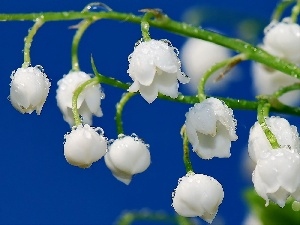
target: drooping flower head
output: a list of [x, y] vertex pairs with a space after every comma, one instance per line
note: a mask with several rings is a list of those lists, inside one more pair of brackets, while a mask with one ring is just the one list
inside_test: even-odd
[[129, 68], [127, 72], [134, 82], [129, 88], [128, 91], [133, 92], [139, 91], [141, 95], [148, 103], [152, 103], [157, 97], [159, 92], [172, 98], [176, 98], [178, 95], [178, 82], [185, 83], [189, 82], [189, 78], [185, 76], [183, 72], [181, 72], [181, 63], [177, 56], [176, 49], [166, 40], [155, 40], [151, 39], [150, 41], [140, 42], [134, 49], [133, 53], [131, 53], [128, 59], [129, 61]]
[[128, 136], [122, 136], [116, 140], [109, 146], [109, 150], [105, 156], [105, 162], [107, 166], [112, 172], [115, 177], [122, 182], [128, 185], [131, 181], [133, 175], [145, 171], [149, 167], [150, 163], [150, 153], [146, 144], [140, 139], [136, 137]]
[[[90, 79], [91, 79], [90, 75], [80, 71], [71, 71], [60, 80], [58, 82], [58, 88], [56, 94], [56, 98], [58, 106], [63, 114], [63, 117], [66, 122], [68, 122], [71, 127], [75, 124], [72, 111], [72, 99], [74, 92], [81, 84]], [[77, 102], [78, 112], [82, 117], [83, 123], [92, 125], [92, 115], [99, 117], [103, 115], [102, 111], [100, 107], [101, 101], [104, 97], [104, 93], [102, 92], [100, 84], [96, 84], [98, 85], [93, 85], [89, 86], [82, 91], [79, 96]]]
[[270, 53], [274, 55], [291, 61], [297, 64], [300, 64], [300, 26], [296, 23], [292, 22], [291, 18], [284, 18], [282, 22], [276, 23], [271, 23], [265, 30], [265, 36], [263, 42], [264, 43], [263, 48]]
[[[279, 145], [282, 147], [287, 147], [295, 150], [300, 152], [300, 143], [299, 134], [296, 127], [290, 124], [286, 119], [278, 117], [270, 117], [265, 119], [267, 125], [270, 130], [275, 136]], [[272, 147], [263, 130], [262, 129], [260, 124], [257, 121], [251, 128], [248, 143], [248, 152], [251, 159], [255, 162], [262, 156], [265, 155], [269, 151], [273, 151]]]
[[69, 134], [65, 135], [64, 152], [65, 157], [68, 162], [72, 165], [77, 166], [81, 168], [88, 168], [95, 162], [102, 158], [106, 152], [107, 147], [107, 143], [106, 139], [103, 135], [103, 131], [99, 128], [95, 128], [91, 127], [87, 124], [81, 125], [73, 128]]
[[233, 111], [229, 108], [222, 102], [218, 99], [213, 97], [207, 99], [200, 103], [195, 104], [186, 114], [186, 121], [185, 121], [187, 136], [189, 141], [192, 145], [194, 150], [201, 158], [206, 159], [210, 159], [214, 157], [219, 157], [221, 158], [230, 156], [231, 141], [235, 141], [238, 138], [235, 131], [236, 127], [236, 121], [233, 117]]
[[219, 205], [221, 204], [224, 197], [224, 192], [221, 184], [216, 180], [212, 177], [201, 174], [190, 173], [183, 177], [179, 179], [179, 183], [172, 195], [173, 197], [173, 201], [172, 205], [177, 213], [182, 216], [187, 217], [194, 217], [198, 216], [207, 222], [211, 224], [217, 213]]
[[296, 150], [285, 147], [284, 148], [276, 149], [267, 152], [262, 156], [258, 159], [257, 164], [252, 176], [252, 180], [257, 194], [266, 200], [266, 207], [269, 203], [269, 200], [273, 201], [281, 207], [284, 207], [285, 203], [287, 199], [290, 195], [298, 201], [300, 201], [300, 156]]
[[24, 113], [31, 113], [35, 110], [38, 115], [40, 115], [43, 106], [45, 102], [49, 92], [50, 85], [51, 85], [45, 73], [43, 73], [42, 69], [39, 65], [35, 67], [19, 68], [11, 74], [10, 93], [9, 97], [12, 104], [19, 112]]

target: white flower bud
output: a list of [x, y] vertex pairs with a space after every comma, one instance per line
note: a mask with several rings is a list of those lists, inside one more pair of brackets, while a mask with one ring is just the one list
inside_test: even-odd
[[277, 23], [273, 23], [268, 27], [266, 28], [265, 32], [265, 36], [263, 41], [264, 43], [264, 49], [270, 53], [281, 58], [284, 58], [293, 62], [300, 65], [300, 27], [297, 23], [292, 23], [290, 18], [284, 18], [283, 22]]
[[238, 138], [235, 132], [236, 126], [236, 121], [233, 117], [233, 111], [229, 108], [222, 102], [218, 99], [213, 97], [207, 99], [200, 103], [195, 104], [186, 114], [186, 121], [185, 121], [187, 136], [189, 141], [192, 145], [194, 150], [201, 158], [206, 159], [210, 159], [214, 157], [224, 158], [225, 157], [230, 157], [230, 153], [231, 141], [235, 141]]
[[266, 200], [266, 207], [269, 203], [270, 199], [281, 207], [284, 207], [286, 200], [290, 195], [298, 201], [300, 201], [300, 156], [295, 150], [287, 148], [276, 149], [269, 151], [262, 157], [257, 161], [257, 164], [252, 176], [252, 180], [257, 194]]
[[219, 205], [221, 204], [224, 197], [224, 194], [222, 186], [219, 182], [212, 177], [201, 174], [190, 173], [180, 179], [177, 187], [173, 193], [173, 201], [172, 205], [177, 213], [182, 216], [187, 217], [194, 217], [198, 216], [207, 222], [211, 224], [217, 213]]
[[49, 92], [50, 84], [49, 80], [45, 74], [40, 70], [43, 69], [39, 66], [34, 67], [19, 68], [11, 74], [10, 93], [10, 100], [12, 104], [19, 112], [24, 113], [32, 113], [35, 109], [38, 116], [40, 114], [43, 106], [45, 102]]
[[[188, 38], [182, 47], [180, 57], [182, 60], [182, 65], [185, 71], [191, 79], [187, 86], [193, 91], [196, 92], [198, 89], [199, 82], [201, 78], [208, 69], [216, 63], [220, 62], [231, 57], [230, 50], [214, 43], [198, 39], [192, 38]], [[217, 71], [209, 78], [206, 84], [207, 89], [212, 90], [220, 89], [225, 88], [232, 79], [234, 74], [227, 75], [219, 81], [215, 83], [215, 79], [221, 74]]]
[[[68, 122], [71, 127], [75, 124], [72, 111], [72, 98], [75, 90], [82, 84], [90, 79], [91, 79], [90, 75], [80, 71], [71, 71], [60, 80], [58, 82], [58, 88], [56, 94], [56, 98], [58, 106], [63, 114], [63, 117], [66, 122]], [[103, 115], [100, 107], [101, 101], [104, 97], [104, 93], [102, 92], [100, 84], [95, 85], [90, 85], [85, 88], [80, 94], [77, 101], [78, 112], [82, 117], [83, 123], [92, 125], [92, 115], [99, 117]]]
[[150, 163], [150, 153], [146, 144], [136, 137], [128, 136], [124, 136], [116, 140], [109, 146], [109, 150], [105, 156], [105, 162], [107, 166], [111, 171], [114, 176], [120, 181], [128, 185], [131, 181], [132, 175], [143, 172], [149, 167]]
[[131, 53], [128, 59], [129, 63], [129, 68], [127, 72], [134, 82], [129, 88], [128, 91], [133, 92], [139, 91], [141, 95], [148, 103], [152, 103], [157, 97], [159, 92], [172, 98], [176, 98], [178, 95], [178, 79], [181, 83], [185, 83], [189, 82], [189, 78], [184, 75], [181, 71], [181, 64], [175, 52], [177, 49], [172, 46], [171, 43], [166, 40], [153, 40], [144, 42], [140, 42], [134, 49], [133, 53]]
[[[286, 119], [278, 117], [271, 117], [266, 119], [266, 123], [271, 132], [275, 135], [278, 143], [281, 147], [286, 147], [300, 151], [300, 142], [299, 135], [297, 131], [297, 127], [290, 125]], [[261, 157], [265, 155], [269, 151], [273, 151], [272, 147], [263, 130], [262, 129], [260, 124], [257, 121], [251, 128], [248, 143], [248, 150], [250, 158], [255, 162]]]
[[71, 133], [65, 135], [64, 152], [65, 157], [68, 162], [72, 165], [77, 166], [81, 168], [88, 168], [95, 162], [102, 158], [106, 152], [107, 147], [107, 143], [106, 139], [103, 135], [103, 131], [99, 128], [95, 128], [91, 127], [87, 124], [83, 125], [80, 125], [72, 129]]

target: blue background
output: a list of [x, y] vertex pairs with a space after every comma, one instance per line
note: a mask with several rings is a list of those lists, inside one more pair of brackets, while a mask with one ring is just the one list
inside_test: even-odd
[[[42, 65], [52, 81], [50, 93], [40, 116], [33, 114], [22, 115], [13, 108], [8, 100], [10, 77], [11, 72], [21, 66], [23, 58], [23, 40], [33, 22], [26, 22], [0, 22], [0, 63], [1, 69], [0, 84], [1, 119], [0, 148], [0, 224], [113, 224], [124, 210], [134, 210], [147, 209], [153, 211], [161, 211], [174, 215], [174, 211], [171, 205], [171, 194], [178, 181], [185, 173], [182, 157], [182, 144], [179, 131], [185, 119], [185, 114], [190, 105], [157, 100], [151, 106], [139, 96], [134, 97], [124, 109], [124, 127], [127, 134], [135, 133], [150, 144], [152, 162], [147, 171], [134, 177], [131, 184], [127, 186], [115, 179], [106, 167], [103, 158], [89, 169], [84, 170], [67, 164], [63, 154], [63, 135], [70, 130], [68, 124], [64, 122], [61, 113], [57, 107], [55, 97], [58, 80], [71, 69], [71, 59], [70, 55], [72, 38], [75, 31], [67, 27], [76, 24], [80, 21], [56, 22], [46, 23], [39, 31], [34, 40], [31, 50], [32, 65]], [[236, 38], [242, 35], [237, 28], [238, 22], [250, 18], [257, 19], [259, 29], [257, 35], [262, 35], [262, 27], [267, 24], [276, 1], [268, 0], [237, 1], [231, 0], [212, 0], [208, 1], [182, 0], [165, 1], [161, 0], [132, 0], [122, 1], [106, 0], [106, 4], [116, 11], [137, 13], [141, 8], [160, 8], [173, 19], [181, 20], [185, 10], [194, 6], [201, 7], [204, 19], [201, 26], [213, 28]], [[228, 159], [203, 160], [191, 152], [191, 158], [195, 171], [215, 177], [223, 186], [225, 197], [219, 209], [218, 218], [225, 224], [231, 225], [240, 224], [248, 212], [242, 196], [243, 190], [251, 184], [249, 176], [245, 175], [242, 164], [250, 126], [255, 122], [256, 113], [236, 110], [235, 117], [238, 121], [237, 133], [239, 138], [232, 146], [232, 156]], [[85, 33], [79, 47], [79, 55], [81, 70], [91, 73], [90, 57], [92, 53], [98, 69], [102, 74], [115, 77], [126, 82], [131, 81], [126, 72], [128, 65], [127, 57], [132, 52], [134, 44], [141, 37], [139, 25], [123, 22], [103, 20], [92, 25]], [[19, 13], [72, 10], [80, 11], [90, 1], [80, 0], [1, 0], [0, 5], [0, 13]], [[94, 119], [94, 126], [102, 126], [108, 139], [116, 139], [116, 127], [114, 121], [116, 103], [120, 98], [123, 91], [103, 85], [106, 97], [102, 102], [103, 117]], [[254, 99], [251, 89], [251, 79], [248, 71], [249, 63], [243, 63], [239, 81], [234, 83], [225, 91], [219, 90], [215, 93], [219, 96], [241, 97], [247, 99]], [[153, 39], [169, 39], [179, 50], [186, 39], [154, 28], [150, 30]], [[254, 43], [258, 43], [259, 39], [243, 36]], [[183, 93], [189, 94], [188, 89], [182, 89]]]

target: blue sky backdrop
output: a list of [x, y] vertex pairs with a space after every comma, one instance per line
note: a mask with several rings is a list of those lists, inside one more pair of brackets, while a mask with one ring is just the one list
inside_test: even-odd
[[[102, 159], [85, 170], [69, 165], [64, 158], [63, 149], [64, 134], [70, 131], [69, 125], [63, 119], [61, 113], [57, 107], [55, 97], [58, 80], [71, 69], [71, 42], [75, 31], [68, 28], [80, 21], [56, 22], [46, 23], [38, 32], [32, 44], [31, 57], [33, 65], [41, 65], [52, 82], [50, 93], [40, 116], [33, 114], [22, 115], [13, 108], [8, 100], [10, 77], [11, 72], [21, 66], [23, 58], [22, 51], [25, 37], [33, 22], [0, 22], [0, 64], [1, 68], [0, 85], [0, 94], [2, 125], [0, 133], [1, 146], [0, 151], [0, 224], [97, 224], [106, 225], [113, 224], [124, 210], [133, 210], [148, 209], [152, 211], [162, 211], [174, 216], [174, 211], [171, 205], [171, 194], [179, 178], [186, 174], [182, 160], [182, 143], [179, 133], [190, 105], [157, 100], [150, 105], [139, 96], [135, 96], [124, 109], [124, 127], [126, 134], [135, 133], [150, 145], [152, 163], [144, 173], [136, 175], [128, 187], [114, 178]], [[256, 44], [260, 40], [252, 38], [253, 31], [248, 35], [236, 27], [244, 27], [239, 22], [252, 18], [257, 26], [255, 36], [262, 36], [262, 26], [268, 22], [276, 1], [270, 0], [235, 1], [231, 0], [176, 0], [172, 1], [154, 0], [106, 0], [106, 4], [116, 11], [138, 13], [141, 8], [160, 8], [173, 19], [180, 20], [186, 18], [186, 11], [195, 6], [202, 18], [201, 27], [215, 29], [229, 36], [246, 38]], [[236, 110], [235, 117], [238, 121], [237, 133], [240, 139], [232, 144], [232, 156], [228, 159], [201, 160], [195, 153], [190, 153], [195, 172], [210, 175], [217, 179], [223, 186], [225, 197], [219, 209], [218, 218], [228, 225], [239, 225], [247, 213], [247, 207], [242, 197], [244, 189], [251, 185], [251, 181], [241, 169], [249, 131], [256, 118], [256, 113]], [[139, 25], [118, 21], [102, 20], [92, 25], [85, 33], [79, 47], [79, 57], [81, 69], [87, 73], [91, 73], [90, 57], [92, 53], [99, 72], [105, 75], [115, 77], [125, 82], [132, 82], [126, 72], [128, 67], [127, 57], [132, 51], [135, 43], [141, 36]], [[71, 10], [80, 11], [90, 1], [82, 0], [1, 0], [0, 5], [0, 13], [21, 13]], [[122, 95], [122, 91], [103, 84], [106, 97], [101, 104], [104, 116], [94, 119], [94, 125], [102, 127], [108, 139], [116, 139], [115, 112], [115, 105]], [[218, 96], [254, 99], [251, 87], [251, 81], [248, 69], [250, 64], [246, 62], [240, 66], [239, 80], [234, 82], [226, 91], [220, 90], [215, 91]], [[180, 49], [186, 38], [153, 28], [150, 32], [153, 39], [169, 39], [175, 47]], [[188, 94], [188, 90], [182, 87], [181, 92]]]

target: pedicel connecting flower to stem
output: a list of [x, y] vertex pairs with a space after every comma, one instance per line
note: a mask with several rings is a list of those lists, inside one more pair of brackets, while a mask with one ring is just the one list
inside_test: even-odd
[[230, 153], [231, 141], [237, 140], [236, 129], [236, 120], [234, 119], [232, 110], [225, 105], [226, 104], [222, 102], [218, 99], [212, 97], [207, 99], [200, 103], [195, 104], [186, 114], [186, 121], [185, 121], [187, 136], [189, 141], [192, 145], [194, 150], [198, 155], [200, 157], [204, 159], [210, 159], [214, 157], [225, 158], [230, 157]]
[[[287, 147], [295, 150], [300, 152], [300, 143], [299, 134], [296, 127], [292, 125], [285, 119], [277, 116], [272, 116], [265, 119], [266, 124], [270, 130], [275, 136], [278, 142], [281, 147]], [[259, 122], [257, 122], [251, 127], [249, 136], [248, 147], [248, 152], [251, 159], [256, 162], [269, 151], [273, 151], [272, 147]]]
[[87, 124], [83, 125], [82, 124], [72, 128], [71, 132], [65, 135], [64, 151], [64, 155], [67, 161], [72, 165], [77, 166], [81, 168], [89, 168], [92, 164], [100, 159], [105, 155], [107, 148], [107, 141], [103, 134], [103, 130], [100, 128], [94, 128]]
[[108, 151], [104, 157], [106, 165], [111, 171], [114, 176], [120, 181], [128, 185], [131, 181], [133, 175], [145, 171], [149, 166], [151, 161], [150, 158], [149, 146], [146, 145], [142, 140], [137, 137], [129, 136], [119, 135], [119, 138], [114, 141], [108, 148]]
[[178, 95], [178, 81], [184, 84], [189, 82], [189, 78], [181, 71], [181, 63], [177, 56], [176, 49], [172, 46], [170, 42], [166, 40], [157, 40], [151, 39], [151, 40], [138, 43], [135, 47], [133, 53], [130, 54], [128, 58], [129, 63], [128, 74], [134, 81], [127, 91], [131, 92], [135, 92], [139, 91], [141, 95], [148, 103], [152, 103], [157, 97], [159, 92], [172, 98], [176, 98]]
[[[72, 98], [75, 90], [83, 83], [91, 79], [91, 76], [81, 71], [71, 71], [61, 79], [58, 82], [58, 88], [56, 92], [56, 96], [57, 104], [63, 114], [64, 120], [72, 127], [75, 123], [72, 111]], [[87, 124], [92, 124], [92, 114], [100, 118], [103, 114], [100, 105], [101, 101], [104, 97], [104, 93], [102, 92], [100, 84], [96, 84], [90, 85], [83, 90], [78, 97], [77, 104], [78, 113], [82, 116], [82, 121]]]
[[217, 213], [219, 205], [221, 204], [224, 197], [224, 192], [221, 184], [216, 180], [212, 177], [206, 175], [200, 174], [196, 174], [191, 172], [185, 176], [179, 179], [178, 185], [174, 191], [172, 195], [173, 197], [173, 201], [172, 205], [177, 213], [182, 216], [189, 217], [194, 217], [198, 216], [207, 222], [211, 224]]
[[19, 68], [11, 74], [10, 92], [10, 96], [9, 97], [12, 104], [15, 109], [22, 113], [31, 113], [35, 110], [38, 115], [40, 115], [43, 106], [45, 102], [48, 95], [50, 86], [50, 82], [45, 73], [43, 73], [42, 69], [39, 65], [34, 67]]

